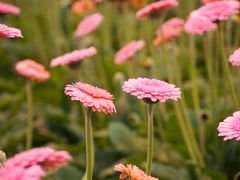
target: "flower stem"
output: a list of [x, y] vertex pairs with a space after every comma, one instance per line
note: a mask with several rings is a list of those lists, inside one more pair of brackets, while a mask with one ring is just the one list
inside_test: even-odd
[[26, 149], [30, 149], [32, 147], [33, 131], [32, 133], [33, 129], [33, 113], [32, 96], [32, 82], [29, 78], [29, 80], [27, 80], [26, 86], [27, 100], [28, 116], [27, 124], [26, 139]]
[[154, 142], [153, 144], [154, 139], [153, 122], [153, 106], [152, 104], [148, 104], [147, 110], [148, 112], [148, 137], [147, 154], [147, 158], [146, 169], [146, 173], [147, 175], [151, 175], [152, 164], [153, 154], [153, 148]]

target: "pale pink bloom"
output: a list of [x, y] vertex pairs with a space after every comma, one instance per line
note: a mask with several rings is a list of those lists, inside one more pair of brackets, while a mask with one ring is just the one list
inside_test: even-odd
[[140, 50], [145, 46], [145, 42], [142, 40], [134, 40], [130, 42], [117, 52], [115, 56], [115, 63], [118, 64], [122, 64], [126, 61], [134, 57], [136, 53]]
[[99, 13], [95, 13], [95, 14], [90, 15], [84, 18], [79, 24], [75, 32], [75, 36], [79, 38], [85, 36], [93, 31], [99, 27], [102, 22], [104, 18], [103, 15]]
[[89, 48], [82, 49], [78, 50], [75, 50], [71, 52], [65, 54], [61, 56], [55, 58], [51, 60], [50, 66], [53, 67], [55, 67], [59, 65], [65, 65], [77, 62], [82, 61], [87, 58], [91, 57], [97, 54], [97, 51], [95, 47], [91, 47]]
[[16, 28], [8, 27], [8, 26], [4, 24], [0, 24], [0, 37], [14, 38], [19, 37], [23, 37], [21, 32], [22, 31]]
[[240, 111], [236, 111], [238, 112], [233, 113], [233, 116], [230, 116], [224, 119], [224, 121], [219, 123], [218, 130], [219, 133], [218, 136], [224, 136], [224, 141], [231, 139], [233, 139], [240, 140]]
[[173, 18], [167, 21], [158, 28], [156, 32], [157, 37], [154, 41], [154, 45], [159, 45], [164, 42], [173, 40], [175, 38], [181, 35], [181, 34], [183, 30], [184, 22], [185, 21], [179, 18]]
[[150, 100], [153, 102], [159, 102], [157, 101], [164, 102], [171, 99], [172, 100], [177, 100], [180, 98], [181, 92], [179, 88], [175, 88], [177, 87], [173, 84], [170, 84], [166, 82], [154, 79], [140, 78], [136, 78], [138, 79], [128, 79], [130, 80], [124, 82], [124, 84], [122, 88], [125, 92], [135, 96], [139, 99]]
[[231, 54], [229, 58], [229, 62], [234, 66], [240, 67], [240, 48], [236, 49], [233, 53], [234, 54]]
[[18, 74], [19, 73], [21, 75], [30, 79], [40, 81], [38, 82], [43, 82], [48, 80], [50, 76], [50, 74], [49, 72], [45, 70], [44, 66], [40, 64], [35, 61], [30, 59], [25, 59], [27, 60], [24, 60], [17, 62], [15, 68]]
[[202, 0], [203, 5], [204, 4], [214, 2], [219, 1], [221, 0]]
[[136, 16], [136, 18], [141, 19], [142, 19], [150, 15], [150, 14], [164, 10], [168, 10], [178, 6], [178, 1], [176, 0], [159, 0], [161, 1], [154, 2], [148, 5], [137, 11]]
[[11, 4], [3, 2], [0, 2], [0, 13], [6, 14], [10, 13], [9, 14], [19, 15], [21, 11], [20, 8]]
[[114, 170], [121, 173], [119, 179], [121, 180], [131, 178], [131, 180], [158, 180], [158, 178], [152, 177], [145, 174], [144, 171], [143, 171], [136, 166], [131, 164], [126, 165], [126, 166], [122, 164], [118, 164], [114, 166]]
[[89, 107], [94, 111], [101, 111], [105, 113], [112, 113], [116, 112], [115, 106], [114, 105], [112, 101], [113, 100], [113, 96], [108, 92], [106, 90], [95, 87], [84, 83], [78, 82], [72, 85], [67, 85], [65, 88], [65, 94], [71, 97], [71, 100], [75, 101], [79, 101], [83, 103], [84, 106]]
[[19, 167], [23, 167], [25, 168], [36, 165], [40, 165], [45, 170], [51, 170], [60, 168], [67, 165], [68, 161], [72, 159], [70, 155], [67, 151], [58, 151], [54, 149], [47, 147], [42, 147], [40, 148], [33, 148], [33, 149], [22, 152], [19, 153], [9, 159], [4, 163], [4, 167], [6, 168]]

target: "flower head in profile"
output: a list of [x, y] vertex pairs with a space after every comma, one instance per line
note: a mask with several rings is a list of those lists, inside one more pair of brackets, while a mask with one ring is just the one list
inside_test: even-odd
[[50, 66], [53, 67], [59, 66], [60, 65], [62, 66], [77, 62], [82, 61], [93, 56], [97, 54], [97, 51], [95, 47], [91, 47], [87, 48], [78, 50], [75, 50], [71, 52], [65, 54], [61, 56], [55, 58], [51, 60]]
[[115, 56], [115, 63], [118, 64], [122, 64], [126, 61], [134, 57], [136, 53], [140, 50], [145, 46], [145, 42], [142, 40], [135, 40], [130, 42], [117, 52]]
[[86, 12], [87, 11], [92, 10], [94, 9], [96, 5], [94, 1], [92, 0], [87, 0], [89, 1], [83, 0], [77, 0], [72, 4], [71, 8], [72, 12], [73, 12], [78, 15], [80, 15]]
[[23, 37], [21, 31], [22, 30], [16, 29], [18, 28], [8, 27], [8, 26], [4, 24], [0, 24], [0, 37], [14, 38], [19, 37]]
[[136, 166], [131, 164], [126, 165], [126, 166], [122, 164], [118, 164], [114, 166], [114, 170], [121, 173], [119, 179], [122, 180], [130, 178], [133, 180], [158, 180], [158, 178], [152, 177], [145, 174], [144, 171], [143, 171]]
[[0, 13], [6, 14], [10, 14], [19, 15], [21, 11], [22, 10], [18, 7], [8, 3], [2, 2], [0, 2]]
[[116, 111], [115, 105], [113, 103], [113, 97], [110, 93], [103, 89], [98, 88], [84, 83], [78, 82], [76, 83], [71, 85], [67, 85], [65, 88], [65, 94], [71, 97], [71, 100], [75, 101], [79, 101], [82, 102], [85, 107], [90, 107], [93, 111], [97, 111], [107, 113], [115, 113]]
[[156, 2], [154, 2], [148, 5], [137, 11], [136, 16], [136, 18], [141, 19], [143, 19], [147, 17], [151, 14], [157, 12], [165, 10], [168, 10], [178, 6], [178, 1], [176, 0], [160, 0]]
[[237, 141], [240, 140], [240, 111], [236, 111], [238, 112], [233, 113], [233, 116], [230, 116], [224, 119], [224, 121], [219, 123], [218, 129], [217, 129], [219, 133], [218, 136], [224, 136], [224, 141], [231, 139], [236, 139]]
[[236, 49], [233, 53], [233, 54], [230, 55], [229, 60], [229, 61], [233, 66], [240, 67], [240, 48]]
[[50, 75], [50, 73], [49, 72], [45, 70], [44, 66], [40, 64], [35, 61], [30, 59], [26, 59], [26, 60], [19, 61], [16, 65], [15, 68], [17, 72], [18, 73], [23, 76], [28, 78], [34, 80], [41, 82], [47, 81], [49, 79]]
[[98, 13], [97, 13], [90, 15], [84, 18], [79, 24], [75, 32], [75, 36], [79, 38], [83, 37], [87, 35], [99, 27], [102, 22], [104, 18], [102, 14]]
[[138, 79], [128, 79], [130, 80], [124, 82], [124, 84], [122, 88], [124, 92], [129, 93], [132, 95], [136, 96], [138, 99], [142, 99], [146, 101], [146, 102], [150, 102], [149, 101], [154, 103], [159, 101], [161, 102], [165, 102], [168, 100], [177, 100], [180, 98], [181, 92], [179, 88], [177, 88], [174, 84], [170, 84], [166, 82], [154, 79], [140, 78], [136, 78]]
[[183, 30], [184, 24], [184, 20], [183, 20], [179, 18], [172, 18], [163, 24], [157, 29], [156, 34], [157, 36], [155, 40], [154, 41], [154, 45], [159, 45], [165, 42], [170, 41], [179, 36], [180, 36]]

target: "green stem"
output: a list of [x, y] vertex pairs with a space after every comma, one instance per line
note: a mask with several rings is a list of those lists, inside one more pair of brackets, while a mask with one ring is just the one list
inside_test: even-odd
[[153, 122], [153, 106], [152, 104], [148, 104], [147, 111], [148, 109], [148, 139], [147, 152], [147, 156], [146, 173], [147, 175], [151, 175], [152, 164], [153, 154], [154, 139]]
[[27, 99], [28, 115], [27, 125], [26, 138], [26, 149], [30, 149], [32, 147], [33, 131], [33, 111], [32, 94], [32, 82], [31, 80], [27, 80], [26, 87]]

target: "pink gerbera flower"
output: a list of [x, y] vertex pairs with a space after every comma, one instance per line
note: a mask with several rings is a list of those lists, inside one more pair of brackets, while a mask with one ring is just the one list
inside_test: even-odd
[[115, 63], [118, 64], [122, 64], [126, 61], [134, 57], [135, 54], [145, 46], [145, 42], [142, 40], [137, 40], [139, 41], [133, 40], [135, 41], [132, 41], [126, 45], [116, 53], [115, 58]]
[[240, 111], [236, 111], [238, 112], [233, 113], [233, 116], [230, 116], [224, 119], [224, 121], [219, 123], [218, 130], [219, 133], [218, 136], [224, 136], [224, 141], [231, 139], [233, 139], [240, 140]]
[[234, 54], [231, 54], [229, 58], [229, 62], [234, 66], [240, 67], [240, 48], [236, 49], [233, 53]]
[[157, 12], [163, 10], [167, 10], [172, 8], [178, 6], [178, 1], [176, 0], [159, 0], [161, 1], [154, 2], [137, 11], [136, 16], [136, 18], [141, 19], [145, 18], [146, 17], [155, 12]]
[[16, 28], [8, 27], [8, 26], [4, 24], [0, 24], [0, 37], [14, 38], [19, 37], [23, 37], [21, 32], [22, 31]]
[[124, 82], [124, 84], [122, 88], [125, 92], [135, 96], [139, 99], [145, 99], [148, 103], [150, 99], [151, 102], [156, 102], [161, 101], [159, 102], [164, 102], [171, 99], [173, 100], [177, 100], [180, 98], [181, 92], [179, 88], [175, 88], [177, 87], [173, 84], [166, 83], [166, 82], [154, 79], [140, 78], [136, 78], [138, 79], [128, 79], [130, 80]]
[[55, 58], [51, 60], [50, 66], [53, 67], [55, 67], [59, 65], [65, 65], [77, 62], [82, 61], [87, 58], [91, 57], [97, 54], [97, 51], [95, 47], [91, 47], [89, 48], [82, 49], [78, 50], [75, 50], [71, 52], [65, 54], [61, 56]]
[[18, 9], [18, 7], [8, 3], [2, 2], [0, 2], [0, 13], [6, 14], [10, 13], [9, 14], [19, 15], [21, 11], [19, 7]]
[[158, 178], [152, 177], [145, 174], [144, 171], [143, 171], [136, 166], [131, 164], [126, 165], [126, 166], [122, 164], [118, 164], [114, 166], [114, 170], [121, 173], [119, 179], [121, 180], [131, 178], [133, 180], [158, 180]]
[[88, 84], [80, 83], [82, 82], [78, 82], [72, 85], [67, 85], [65, 88], [65, 94], [71, 97], [71, 100], [78, 101], [82, 102], [84, 106], [92, 108], [93, 111], [101, 111], [105, 113], [112, 113], [116, 112], [115, 106], [114, 105], [112, 101], [113, 97], [110, 93], [105, 90], [92, 86]]
[[93, 14], [84, 18], [79, 24], [76, 31], [75, 32], [75, 36], [79, 38], [85, 36], [93, 31], [99, 27], [102, 22], [104, 18], [102, 14], [98, 13], [94, 13], [96, 14]]
[[50, 76], [50, 74], [49, 72], [45, 70], [44, 66], [36, 62], [35, 61], [30, 59], [26, 59], [26, 60], [19, 61], [16, 65], [16, 71], [21, 75], [33, 80], [36, 80], [40, 82], [43, 82], [48, 80]]

